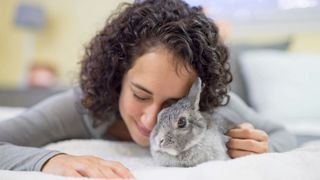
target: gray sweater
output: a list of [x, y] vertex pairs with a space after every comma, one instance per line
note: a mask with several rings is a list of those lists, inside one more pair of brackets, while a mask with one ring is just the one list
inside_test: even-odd
[[[68, 139], [106, 139], [105, 131], [111, 124], [107, 122], [97, 128], [93, 128], [91, 116], [82, 108], [79, 102], [81, 94], [79, 88], [74, 88], [64, 92], [53, 96], [43, 101], [24, 112], [20, 115], [11, 119], [0, 121], [0, 169], [9, 170], [32, 171], [40, 171], [47, 160], [61, 152], [39, 148], [50, 143]], [[270, 152], [282, 152], [290, 150], [296, 147], [296, 141], [294, 135], [291, 134], [282, 126], [269, 121], [260, 116], [246, 105], [237, 95], [230, 93], [231, 98], [228, 105], [224, 107], [236, 113], [243, 121], [236, 123], [248, 122], [253, 124], [255, 128], [261, 129], [268, 133], [269, 137], [269, 146]]]

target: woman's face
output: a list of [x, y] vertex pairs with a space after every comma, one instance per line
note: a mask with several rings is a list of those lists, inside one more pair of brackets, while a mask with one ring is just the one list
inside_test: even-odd
[[196, 75], [195, 71], [188, 72], [182, 65], [178, 67], [179, 75], [177, 74], [173, 60], [175, 56], [164, 48], [156, 48], [151, 51], [139, 57], [135, 60], [134, 65], [125, 75], [123, 79], [119, 102], [119, 109], [121, 116], [125, 123], [133, 140], [138, 144], [144, 146], [149, 146], [149, 135], [156, 122], [157, 115], [162, 108], [177, 101], [179, 99], [185, 96], [188, 92], [197, 75]]

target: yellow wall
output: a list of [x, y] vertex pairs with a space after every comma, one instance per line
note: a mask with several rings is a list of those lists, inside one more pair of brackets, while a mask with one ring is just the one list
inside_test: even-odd
[[284, 34], [286, 35], [280, 34], [281, 35], [275, 34], [257, 34], [249, 36], [242, 36], [229, 38], [227, 42], [230, 43], [239, 43], [260, 44], [268, 44], [279, 43], [289, 41], [290, 43], [288, 50], [292, 52], [296, 52], [315, 53], [320, 53], [320, 32], [300, 32], [302, 33], [290, 34]]
[[15, 85], [18, 77], [21, 70], [20, 64], [22, 48], [21, 44], [22, 36], [20, 32], [12, 25], [12, 18], [13, 20], [12, 14], [14, 14], [14, 10], [13, 8], [16, 3], [13, 1], [7, 0], [3, 0], [5, 1], [1, 1], [0, 10], [0, 81], [1, 85], [6, 86], [11, 86]]
[[[59, 79], [62, 85], [70, 85], [76, 80], [79, 67], [77, 63], [81, 58], [83, 54], [84, 46], [104, 24], [106, 19], [118, 6], [123, 1], [115, 0], [33, 0], [33, 2], [39, 3], [44, 7], [48, 19], [48, 23], [46, 27], [35, 34], [35, 46], [33, 60], [47, 61], [56, 65], [59, 71]], [[15, 27], [13, 23], [15, 8], [19, 1], [17, 0], [1, 0], [0, 11], [0, 87], [15, 87], [19, 86], [20, 79], [22, 75], [23, 69], [24, 51], [23, 46], [25, 41], [26, 35], [28, 31]], [[131, 3], [131, 0], [126, 1]]]
[[299, 52], [305, 52], [316, 53], [320, 53], [320, 32], [314, 32], [312, 33], [307, 33], [299, 34], [295, 35], [292, 39], [292, 42], [289, 48], [290, 51]]
[[[54, 65], [58, 68], [59, 80], [62, 85], [70, 85], [76, 82], [79, 69], [78, 63], [83, 55], [84, 46], [94, 35], [98, 30], [102, 28], [106, 19], [118, 6], [123, 0], [31, 0], [28, 1], [39, 3], [44, 7], [48, 19], [48, 23], [46, 27], [40, 31], [35, 33], [35, 47], [32, 59], [43, 61], [47, 61]], [[0, 7], [0, 88], [7, 87], [15, 87], [19, 86], [21, 78], [23, 75], [23, 69], [26, 69], [23, 63], [25, 59], [25, 49], [23, 48], [28, 31], [15, 27], [13, 21], [15, 10], [19, 0], [1, 0]], [[241, 41], [252, 42], [257, 42], [282, 41], [289, 38], [293, 40], [289, 50], [294, 51], [305, 51], [320, 52], [319, 46], [320, 38], [320, 32], [299, 34], [294, 36], [272, 35], [261, 34], [256, 36], [252, 35], [249, 37], [233, 37], [228, 41], [235, 42]], [[132, 2], [134, 0], [124, 0], [128, 2]]]

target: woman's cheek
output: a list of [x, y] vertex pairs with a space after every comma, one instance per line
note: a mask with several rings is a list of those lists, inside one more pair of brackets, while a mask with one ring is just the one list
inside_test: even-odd
[[143, 106], [140, 102], [136, 102], [138, 101], [133, 98], [135, 97], [131, 97], [129, 101], [126, 101], [126, 104], [125, 109], [127, 109], [128, 114], [136, 119], [139, 119], [142, 114], [143, 110]]

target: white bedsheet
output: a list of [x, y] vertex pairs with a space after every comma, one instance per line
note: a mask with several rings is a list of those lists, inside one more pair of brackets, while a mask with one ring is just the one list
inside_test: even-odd
[[[216, 179], [233, 180], [264, 180], [281, 179], [299, 180], [303, 179], [308, 180], [320, 180], [320, 141], [311, 142], [299, 148], [289, 152], [283, 153], [272, 153], [250, 156], [227, 161], [215, 161], [204, 163], [192, 168], [169, 168], [159, 167], [154, 164], [147, 149], [142, 148], [135, 144], [131, 143], [115, 142], [99, 140], [71, 140], [45, 146], [45, 148], [58, 150], [72, 154], [79, 155], [93, 155], [108, 159], [116, 160], [121, 162], [129, 168], [133, 172], [137, 179], [142, 179], [155, 180], [159, 179], [192, 180], [196, 179], [203, 180], [212, 180]], [[0, 180], [41, 180], [45, 179], [52, 180], [71, 180], [80, 178], [69, 178], [60, 176], [56, 176], [39, 172], [26, 172], [8, 171], [0, 170]], [[22, 112], [24, 108], [18, 108], [0, 107], [0, 121], [14, 116]], [[298, 132], [297, 128], [290, 128], [294, 132]], [[302, 127], [310, 132], [310, 128]], [[301, 128], [300, 124], [298, 129]]]
[[[45, 148], [58, 150], [77, 155], [93, 155], [108, 159], [112, 159], [120, 161], [130, 169], [138, 180], [167, 180], [171, 179], [178, 180], [229, 180], [271, 180], [275, 179], [288, 180], [320, 180], [320, 141], [316, 141], [306, 144], [299, 148], [289, 152], [281, 153], [270, 153], [259, 155], [254, 155], [226, 161], [215, 161], [207, 162], [191, 168], [168, 168], [155, 166], [147, 150], [133, 143], [115, 142], [100, 140], [70, 140], [46, 146]], [[74, 178], [58, 176], [37, 172], [28, 172], [6, 171], [0, 170], [0, 180], [44, 180], [66, 180], [87, 179], [85, 178]]]

